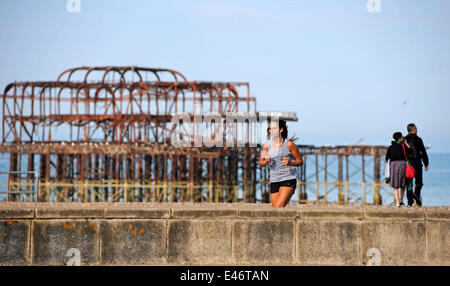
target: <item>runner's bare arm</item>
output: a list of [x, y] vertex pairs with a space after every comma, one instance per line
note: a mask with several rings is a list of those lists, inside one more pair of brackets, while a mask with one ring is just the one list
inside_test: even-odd
[[269, 151], [269, 144], [270, 143], [266, 142], [263, 148], [263, 152], [262, 150], [259, 163], [261, 167], [262, 167], [266, 166], [268, 162], [267, 161], [265, 158], [265, 154]]
[[295, 159], [295, 161], [289, 161], [288, 164], [290, 166], [295, 166], [297, 167], [303, 165], [303, 161], [296, 144], [289, 140], [288, 139], [287, 146], [288, 150], [292, 153]]

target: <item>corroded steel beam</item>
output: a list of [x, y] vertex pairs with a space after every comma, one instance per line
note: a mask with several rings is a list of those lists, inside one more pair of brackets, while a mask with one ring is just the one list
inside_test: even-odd
[[[168, 69], [132, 67], [80, 67], [67, 70], [60, 74], [57, 81], [41, 82], [17, 82], [7, 85], [2, 96], [3, 129], [2, 142], [42, 141], [47, 140], [88, 141], [101, 139], [105, 142], [168, 142], [173, 130], [170, 119], [173, 113], [184, 112], [193, 116], [195, 103], [203, 105], [206, 113], [213, 111], [223, 115], [227, 112], [245, 111], [244, 112], [256, 111], [256, 99], [250, 96], [248, 83], [212, 82], [189, 81], [179, 72]], [[54, 137], [65, 122], [70, 126], [65, 136]]]

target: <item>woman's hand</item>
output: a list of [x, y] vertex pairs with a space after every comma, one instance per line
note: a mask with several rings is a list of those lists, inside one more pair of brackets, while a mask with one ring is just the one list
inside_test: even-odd
[[269, 152], [265, 151], [262, 151], [261, 156], [262, 159], [267, 163], [269, 163], [271, 161], [271, 157]]
[[405, 138], [404, 141], [404, 142], [407, 147], [410, 148], [410, 146], [406, 140]]
[[289, 163], [290, 161], [288, 157], [283, 157], [282, 160], [283, 160], [283, 164], [286, 166], [289, 166]]
[[263, 167], [267, 165], [271, 160], [270, 153], [268, 151], [268, 145], [266, 142], [266, 145], [264, 147], [262, 153], [261, 151], [260, 161], [259, 163], [261, 167]]

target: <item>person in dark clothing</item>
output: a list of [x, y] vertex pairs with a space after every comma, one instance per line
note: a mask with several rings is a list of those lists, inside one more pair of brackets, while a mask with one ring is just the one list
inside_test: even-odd
[[[421, 197], [421, 191], [423, 184], [423, 173], [422, 168], [425, 164], [425, 171], [428, 171], [429, 167], [429, 159], [426, 150], [424, 146], [423, 141], [417, 134], [417, 128], [414, 123], [410, 123], [407, 127], [408, 134], [405, 138], [411, 146], [411, 151], [409, 154], [408, 159], [415, 170], [415, 178], [411, 179], [407, 179], [407, 192], [408, 206], [412, 206], [414, 201], [415, 201], [418, 206], [422, 206]], [[413, 181], [415, 179], [415, 189], [413, 193]]]
[[[410, 151], [408, 143], [404, 139], [400, 131], [393, 134], [392, 144], [387, 150], [385, 158], [386, 161], [390, 161], [390, 185], [394, 190], [394, 195], [397, 207], [403, 206], [403, 199], [405, 191], [406, 181], [406, 169], [407, 163], [406, 161], [407, 155]], [[399, 187], [401, 189], [400, 198], [398, 191]]]

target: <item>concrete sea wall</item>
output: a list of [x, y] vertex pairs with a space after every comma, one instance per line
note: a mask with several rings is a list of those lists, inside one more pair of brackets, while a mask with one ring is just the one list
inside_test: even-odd
[[168, 203], [84, 204], [59, 203], [55, 204], [23, 203], [0, 203], [0, 265], [450, 265], [450, 207], [401, 208], [365, 206], [330, 206], [290, 205], [283, 209], [274, 209], [268, 205], [236, 204], [172, 204]]

